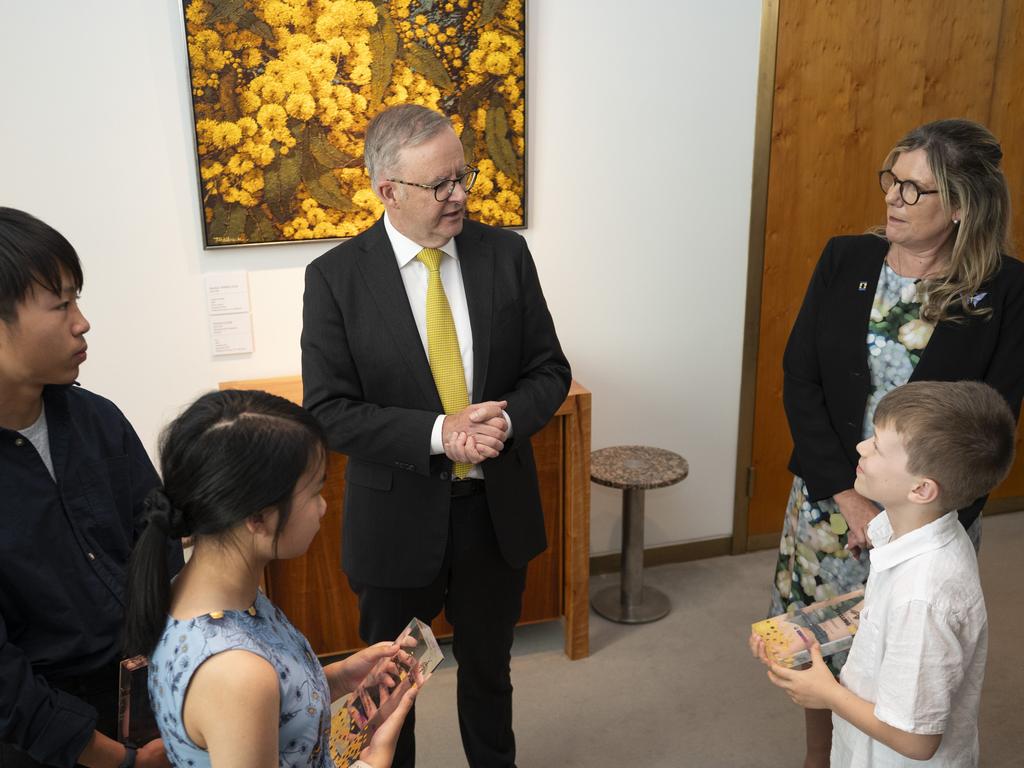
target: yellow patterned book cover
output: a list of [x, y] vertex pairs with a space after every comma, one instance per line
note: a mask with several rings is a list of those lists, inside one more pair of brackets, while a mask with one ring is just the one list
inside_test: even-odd
[[[443, 654], [429, 626], [414, 617], [395, 641], [403, 648], [395, 655], [378, 663], [355, 691], [332, 704], [330, 755], [336, 768], [346, 768], [359, 759], [359, 755], [366, 746], [376, 727], [386, 719], [411, 685], [420, 683], [443, 661]], [[416, 640], [414, 646], [409, 638]]]
[[763, 639], [767, 656], [783, 666], [794, 668], [810, 662], [809, 646], [816, 640], [820, 645], [822, 656], [826, 657], [849, 649], [857, 630], [864, 599], [864, 588], [807, 606], [752, 624], [752, 631]]

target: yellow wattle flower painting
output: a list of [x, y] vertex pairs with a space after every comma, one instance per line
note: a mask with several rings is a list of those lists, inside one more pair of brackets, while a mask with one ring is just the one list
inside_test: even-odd
[[470, 217], [495, 226], [525, 226], [525, 0], [185, 0], [184, 8], [206, 247], [349, 237], [367, 229], [383, 212], [363, 166], [363, 136], [369, 120], [386, 106], [414, 102], [449, 115], [466, 151], [467, 163], [480, 171], [467, 204]]

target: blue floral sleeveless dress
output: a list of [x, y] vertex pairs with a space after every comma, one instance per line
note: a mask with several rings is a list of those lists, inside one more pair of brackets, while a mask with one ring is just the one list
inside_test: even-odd
[[[865, 583], [869, 569], [869, 554], [865, 550], [857, 559], [846, 548], [848, 527], [832, 497], [813, 502], [803, 479], [795, 476], [787, 505], [778, 560], [771, 592], [771, 616], [857, 589]], [[866, 341], [871, 384], [863, 421], [864, 438], [873, 434], [873, 416], [878, 403], [886, 393], [909, 380], [931, 336], [934, 325], [919, 318], [923, 294], [922, 285], [914, 278], [900, 277], [884, 262], [869, 317]], [[842, 667], [847, 655], [844, 651], [825, 660], [836, 675]]]
[[149, 681], [150, 699], [168, 758], [178, 768], [204, 768], [210, 766], [209, 754], [194, 743], [186, 734], [182, 716], [185, 693], [193, 674], [200, 665], [215, 654], [230, 650], [246, 650], [264, 658], [278, 671], [281, 706], [279, 726], [279, 767], [286, 768], [305, 766], [323, 768], [329, 767], [330, 697], [328, 684], [322, 667], [305, 638], [261, 592], [249, 611], [220, 611], [186, 620], [168, 619], [164, 633], [150, 658]]

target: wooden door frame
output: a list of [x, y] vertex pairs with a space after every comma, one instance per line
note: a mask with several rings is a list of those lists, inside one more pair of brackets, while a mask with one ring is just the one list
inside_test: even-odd
[[[741, 377], [734, 493], [733, 528], [730, 551], [733, 555], [773, 546], [778, 538], [777, 532], [750, 537], [748, 533], [750, 500], [755, 480], [753, 466], [757, 365], [759, 346], [771, 149], [780, 6], [781, 0], [762, 0], [762, 10], [750, 214], [748, 246], [747, 283], [741, 362]], [[1024, 497], [999, 497], [986, 504], [985, 513], [996, 514], [1020, 510], [1024, 505]]]
[[731, 554], [741, 554], [748, 550], [748, 512], [753, 479], [751, 475], [756, 392], [757, 360], [759, 341], [771, 143], [771, 135], [775, 84], [780, 0], [762, 0], [762, 8], [750, 217], [748, 245], [747, 285], [743, 331], [733, 522]]

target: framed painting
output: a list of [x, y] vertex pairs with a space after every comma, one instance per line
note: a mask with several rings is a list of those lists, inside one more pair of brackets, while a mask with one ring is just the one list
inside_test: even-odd
[[448, 114], [465, 148], [467, 162], [480, 172], [467, 204], [470, 217], [490, 225], [520, 227], [526, 225], [525, 0], [183, 0], [205, 248], [351, 237], [369, 227], [384, 210], [372, 189], [363, 162], [363, 135], [369, 120], [381, 110], [396, 103], [417, 103]]

